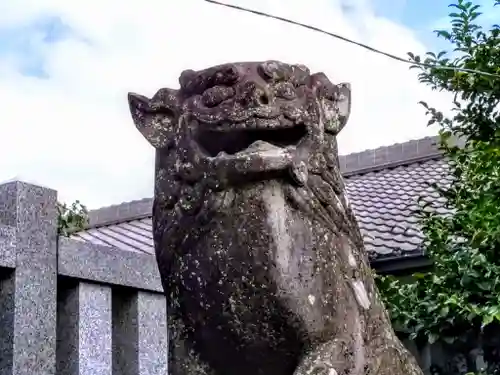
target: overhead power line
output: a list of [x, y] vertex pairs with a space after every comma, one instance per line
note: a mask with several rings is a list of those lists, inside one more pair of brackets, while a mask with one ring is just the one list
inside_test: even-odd
[[403, 63], [414, 65], [418, 65], [423, 67], [464, 72], [477, 74], [496, 78], [500, 78], [500, 75], [473, 69], [462, 68], [422, 63], [424, 62], [414, 62], [392, 54], [379, 50], [362, 43], [354, 41], [346, 37], [326, 31], [317, 27], [282, 17], [259, 11], [217, 1], [213, 0], [203, 0], [207, 2], [245, 12], [281, 21], [308, 29], [328, 35], [332, 37], [363, 48], [375, 53], [380, 54]]

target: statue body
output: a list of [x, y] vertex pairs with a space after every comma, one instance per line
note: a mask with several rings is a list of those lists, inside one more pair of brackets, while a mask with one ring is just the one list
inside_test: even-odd
[[348, 202], [338, 163], [336, 136], [346, 124], [350, 109], [350, 88], [348, 84], [333, 85], [323, 73], [311, 74], [305, 66], [269, 61], [226, 64], [196, 72], [182, 72], [179, 90], [161, 89], [152, 99], [129, 93], [131, 113], [137, 128], [156, 149], [155, 195], [153, 221], [156, 255], [168, 303], [169, 325], [169, 369], [173, 375], [422, 375], [419, 367], [394, 334], [371, 275], [358, 226]]

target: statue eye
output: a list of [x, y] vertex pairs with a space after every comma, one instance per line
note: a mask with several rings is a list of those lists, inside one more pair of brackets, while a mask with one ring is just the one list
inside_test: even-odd
[[323, 85], [319, 87], [318, 91], [318, 95], [323, 98], [334, 102], [338, 99], [339, 92], [337, 87], [333, 85]]
[[234, 90], [232, 87], [222, 86], [215, 86], [204, 91], [202, 95], [202, 101], [205, 106], [210, 107], [214, 107], [231, 97], [234, 96]]
[[295, 88], [291, 83], [287, 82], [283, 82], [279, 84], [278, 83], [277, 92], [277, 96], [289, 100], [295, 99], [297, 95]]

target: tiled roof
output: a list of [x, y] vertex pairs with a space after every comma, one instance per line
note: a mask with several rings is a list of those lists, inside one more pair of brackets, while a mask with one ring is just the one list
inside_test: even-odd
[[[418, 197], [423, 195], [427, 199], [435, 200], [437, 197], [428, 186], [429, 182], [445, 182], [449, 179], [445, 161], [438, 150], [435, 136], [347, 155], [340, 157], [341, 170], [346, 181], [348, 196], [356, 215], [365, 240], [367, 250], [372, 260], [386, 258], [403, 257], [422, 254], [420, 233], [414, 211]], [[152, 199], [143, 199], [90, 211], [90, 228], [75, 234], [73, 238], [116, 247], [124, 250], [150, 253], [154, 253], [151, 230], [151, 213]]]
[[447, 180], [445, 159], [439, 158], [366, 173], [361, 175], [352, 175], [346, 179], [347, 190], [361, 230], [364, 238], [366, 248], [370, 255], [377, 258], [403, 256], [421, 252], [422, 235], [418, 228], [418, 220], [415, 214], [418, 198], [422, 197], [425, 201], [440, 201], [440, 197], [427, 183], [432, 182], [443, 182]]

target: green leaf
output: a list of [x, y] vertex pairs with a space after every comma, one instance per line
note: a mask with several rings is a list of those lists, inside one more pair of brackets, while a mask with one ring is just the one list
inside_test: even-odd
[[[445, 340], [453, 330], [462, 332], [465, 326], [475, 330], [500, 320], [498, 295], [500, 295], [500, 188], [500, 120], [498, 109], [500, 98], [500, 78], [489, 75], [424, 67], [413, 64], [410, 68], [419, 68], [418, 81], [432, 89], [450, 93], [452, 112], [443, 112], [443, 108], [435, 108], [424, 101], [420, 102], [427, 116], [430, 125], [435, 124], [439, 130], [441, 150], [448, 161], [448, 169], [451, 180], [444, 185], [439, 179], [436, 184], [429, 183], [427, 189], [433, 190], [436, 198], [431, 202], [420, 199], [415, 215], [420, 221], [426, 253], [433, 265], [432, 273], [413, 273], [411, 280], [405, 283], [392, 281], [378, 284], [394, 324], [410, 330], [414, 338], [427, 336], [429, 342], [440, 336]], [[443, 38], [448, 45], [443, 51], [428, 51], [423, 55], [426, 62], [445, 66], [500, 74], [500, 26], [496, 25], [489, 29], [481, 26], [483, 16], [474, 2], [458, 0], [449, 6], [454, 9], [449, 15], [449, 28], [435, 31], [438, 38]], [[445, 216], [436, 209], [437, 202], [442, 205], [450, 212]], [[408, 56], [414, 62], [422, 61], [420, 57], [410, 52]], [[460, 148], [451, 143], [460, 137], [462, 144]]]
[[422, 273], [414, 273], [412, 276], [417, 279], [421, 279], [426, 277], [426, 274]]
[[488, 325], [492, 323], [494, 319], [494, 316], [490, 315], [486, 315], [484, 316], [483, 316], [481, 328], [483, 328]]
[[449, 344], [453, 344], [455, 342], [455, 338], [450, 336], [446, 336], [442, 337], [443, 338], [441, 339], [445, 342]]
[[428, 340], [429, 344], [432, 344], [436, 342], [437, 340], [438, 342], [439, 337], [438, 335], [433, 333], [429, 333], [428, 336]]
[[446, 317], [449, 313], [449, 307], [447, 306], [445, 306], [441, 308], [439, 315], [442, 317]]

